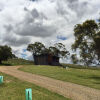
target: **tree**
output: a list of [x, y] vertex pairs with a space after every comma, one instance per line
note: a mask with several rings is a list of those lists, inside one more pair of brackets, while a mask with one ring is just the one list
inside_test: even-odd
[[93, 20], [88, 20], [86, 21], [81, 24], [79, 24], [75, 25], [74, 30], [75, 41], [73, 45], [72, 46], [72, 50], [76, 51], [77, 49], [80, 53], [80, 57], [81, 57], [80, 61], [84, 63], [85, 65], [89, 65], [96, 62], [95, 61], [97, 58], [99, 61], [100, 57], [99, 56], [100, 52], [98, 53], [97, 54], [98, 50], [100, 50], [97, 45], [99, 44], [97, 43], [100, 43], [99, 38], [97, 39], [98, 34], [100, 34], [100, 28], [98, 23], [97, 23]]
[[0, 46], [0, 63], [2, 63], [2, 61], [9, 59], [7, 58], [12, 58], [12, 54], [13, 56], [11, 48], [9, 46], [5, 45], [6, 46]]
[[63, 43], [57, 43], [53, 45], [55, 46], [51, 46], [48, 48], [45, 47], [44, 44], [43, 44], [39, 42], [35, 42], [34, 44], [29, 44], [27, 48], [27, 50], [33, 53], [33, 57], [35, 55], [48, 54], [53, 54], [51, 55], [62, 57], [62, 58], [68, 56], [66, 55], [70, 53], [66, 50], [65, 45], [61, 44]]
[[62, 58], [66, 58], [67, 56], [68, 54], [69, 56], [69, 53], [66, 48], [64, 44], [60, 43], [58, 43], [54, 44], [55, 47], [58, 51], [58, 56]]
[[29, 44], [27, 48], [27, 50], [33, 53], [33, 55], [40, 55], [44, 53], [46, 49], [44, 45], [45, 44], [43, 44], [39, 42], [35, 42], [34, 44]]
[[71, 59], [73, 63], [73, 64], [77, 64], [78, 63], [78, 59], [76, 55], [77, 54], [73, 54], [71, 55]]
[[18, 58], [15, 54], [11, 54], [13, 55], [10, 57], [11, 59]]
[[59, 51], [56, 47], [52, 46], [50, 46], [47, 52], [48, 54], [52, 54], [53, 55], [58, 56], [59, 52]]
[[56, 44], [53, 45], [55, 46], [50, 46], [48, 50], [48, 53], [51, 54], [55, 55], [56, 56], [60, 56], [58, 57], [63, 58], [67, 57], [67, 56], [69, 53], [66, 49], [64, 44], [60, 43], [56, 43]]
[[95, 51], [98, 56], [97, 55], [98, 62], [99, 60], [98, 64], [100, 64], [100, 32], [98, 32], [98, 34], [94, 39], [94, 47]]

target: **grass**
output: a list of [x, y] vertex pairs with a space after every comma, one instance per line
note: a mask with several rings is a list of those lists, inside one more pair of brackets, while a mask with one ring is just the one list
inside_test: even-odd
[[33, 65], [34, 63], [35, 62], [31, 61], [19, 58], [15, 58], [17, 59], [9, 59], [6, 61], [2, 61], [2, 65], [10, 66], [19, 65]]
[[0, 72], [0, 75], [3, 75], [4, 77], [4, 83], [2, 84], [0, 84], [0, 100], [25, 100], [25, 89], [28, 88], [32, 88], [32, 93], [33, 99], [31, 100], [71, 100], [69, 99], [68, 99], [62, 96], [55, 93], [51, 92], [48, 90], [35, 85], [30, 83], [19, 80], [18, 79], [8, 75], [4, 74]]
[[69, 64], [62, 64], [65, 68], [67, 66], [71, 68], [82, 69], [91, 69], [96, 70], [100, 70], [100, 66], [96, 67], [98, 66], [85, 66], [81, 65]]
[[88, 69], [72, 68], [64, 69], [64, 68], [52, 66], [40, 66], [32, 65], [28, 65], [26, 66], [25, 66], [21, 68], [20, 69], [20, 70], [31, 73], [45, 76], [60, 80], [65, 81], [66, 81], [82, 85], [87, 86], [93, 88], [100, 89], [100, 70], [98, 69], [93, 70], [95, 69]]

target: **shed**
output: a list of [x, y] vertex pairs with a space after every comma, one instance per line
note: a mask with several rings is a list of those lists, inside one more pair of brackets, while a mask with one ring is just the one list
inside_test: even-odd
[[60, 65], [59, 61], [59, 57], [57, 56], [56, 56], [49, 54], [43, 54], [39, 55], [34, 55], [34, 63], [37, 65], [48, 65], [59, 66]]

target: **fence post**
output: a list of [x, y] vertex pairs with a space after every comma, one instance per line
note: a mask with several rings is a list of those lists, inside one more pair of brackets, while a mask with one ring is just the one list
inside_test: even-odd
[[26, 89], [26, 100], [32, 100], [32, 89], [30, 88], [28, 89]]
[[4, 83], [3, 82], [3, 76], [0, 76], [0, 84]]

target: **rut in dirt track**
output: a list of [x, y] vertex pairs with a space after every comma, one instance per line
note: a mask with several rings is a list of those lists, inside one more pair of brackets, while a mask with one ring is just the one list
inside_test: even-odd
[[49, 90], [57, 93], [64, 96], [64, 97], [71, 98], [73, 100], [100, 100], [100, 90], [98, 90], [91, 88], [83, 86], [68, 82], [64, 82], [59, 80], [57, 80], [43, 76], [33, 74], [17, 70], [17, 69], [22, 66], [12, 66], [14, 67], [10, 66], [11, 67], [2, 66], [4, 67], [0, 67], [0, 71], [9, 75], [11, 75], [19, 79], [33, 83], [37, 85], [48, 89]]

